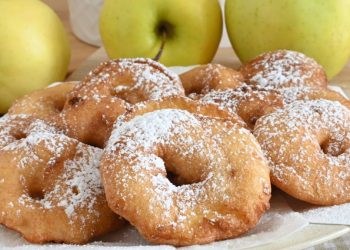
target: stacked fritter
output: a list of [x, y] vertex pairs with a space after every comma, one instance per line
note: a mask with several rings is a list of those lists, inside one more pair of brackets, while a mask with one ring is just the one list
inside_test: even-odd
[[173, 73], [158, 63], [148, 59], [122, 59], [105, 62], [89, 73], [82, 81], [57, 84], [30, 94], [18, 100], [0, 121], [0, 223], [21, 233], [28, 241], [36, 243], [60, 242], [81, 244], [119, 228], [128, 220], [149, 242], [179, 246], [205, 243], [236, 237], [255, 227], [263, 213], [268, 209], [271, 195], [271, 183], [294, 197], [314, 204], [325, 205], [339, 204], [350, 201], [350, 102], [339, 94], [327, 88], [327, 79], [323, 69], [313, 60], [299, 53], [290, 51], [278, 51], [264, 54], [246, 64], [238, 71], [220, 65], [210, 64], [197, 67], [179, 76]]

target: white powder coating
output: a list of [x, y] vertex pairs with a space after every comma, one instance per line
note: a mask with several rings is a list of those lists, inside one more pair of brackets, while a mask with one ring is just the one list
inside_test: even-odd
[[256, 109], [260, 110], [265, 109], [271, 112], [277, 109], [283, 108], [287, 105], [299, 100], [305, 100], [316, 99], [318, 95], [320, 100], [323, 95], [326, 99], [328, 95], [332, 98], [337, 98], [332, 91], [317, 87], [301, 86], [303, 87], [291, 87], [275, 89], [270, 87], [253, 86], [245, 84], [238, 88], [216, 91], [212, 91], [206, 95], [202, 96], [199, 101], [204, 104], [213, 104], [219, 107], [220, 109], [225, 110], [238, 115], [248, 109], [252, 115], [255, 115], [253, 110], [251, 109], [250, 105], [261, 105]]
[[294, 87], [282, 88], [277, 90], [278, 92], [282, 97], [282, 98], [284, 105], [290, 104], [298, 100], [302, 100], [301, 99], [305, 100], [309, 100], [309, 99], [308, 95], [312, 93], [312, 92], [319, 91], [319, 89], [312, 87], [304, 86], [300, 86], [298, 87]]
[[298, 212], [302, 214], [302, 216], [306, 219], [311, 223], [336, 224], [349, 225], [350, 225], [350, 218], [349, 214], [350, 208], [350, 203], [346, 203], [341, 205], [325, 207], [310, 207], [306, 209], [302, 210], [298, 210]]
[[[124, 208], [133, 211], [133, 217], [152, 218], [149, 222], [149, 228], [167, 228], [171, 230], [185, 230], [190, 234], [194, 233], [195, 227], [191, 227], [191, 221], [199, 217], [214, 224], [222, 220], [229, 224], [232, 222], [234, 215], [228, 214], [226, 210], [217, 210], [219, 204], [230, 203], [234, 198], [229, 194], [235, 177], [227, 177], [235, 168], [234, 163], [228, 160], [222, 139], [226, 134], [231, 134], [232, 130], [241, 135], [250, 136], [249, 132], [232, 124], [226, 123], [227, 127], [213, 119], [199, 115], [192, 114], [185, 110], [163, 109], [137, 116], [128, 122], [122, 118], [118, 119], [108, 143], [102, 161], [102, 170], [107, 183], [113, 182], [113, 190]], [[166, 168], [174, 172], [184, 179], [190, 180], [191, 184], [176, 186], [167, 179]], [[257, 143], [246, 145], [245, 151], [239, 153], [248, 154], [263, 160], [262, 152], [256, 152]], [[238, 138], [232, 136], [234, 143], [241, 143]], [[213, 126], [222, 133], [213, 134]], [[193, 177], [193, 172], [197, 172], [197, 177]], [[262, 187], [267, 182], [261, 182]], [[232, 146], [225, 143], [225, 147]]]
[[[264, 151], [271, 163], [273, 178], [284, 186], [296, 185], [294, 188], [307, 195], [311, 196], [315, 194], [329, 196], [328, 199], [346, 198], [350, 190], [349, 182], [350, 178], [350, 110], [339, 103], [321, 99], [312, 101], [297, 101], [271, 114], [261, 118], [257, 123], [254, 132]], [[332, 189], [331, 193], [326, 191]]]
[[[250, 101], [252, 102], [257, 100], [264, 101], [270, 96], [274, 95], [278, 95], [277, 91], [270, 88], [255, 87], [245, 84], [237, 88], [233, 89], [220, 90], [216, 91], [212, 91], [202, 97], [199, 101], [204, 104], [213, 104], [217, 106], [223, 110], [227, 110], [232, 113], [237, 114], [238, 107], [242, 101]], [[277, 102], [279, 101], [277, 97], [274, 101]], [[273, 105], [273, 100], [270, 104]]]
[[[102, 187], [98, 165], [102, 152], [102, 150], [81, 144], [78, 144], [75, 155], [72, 159], [67, 160], [63, 163], [63, 167], [53, 186], [48, 190], [44, 190], [44, 197], [39, 200], [35, 200], [27, 194], [23, 194], [19, 199], [18, 202], [25, 207], [30, 207], [43, 210], [62, 209], [65, 213], [71, 223], [77, 220], [83, 221], [86, 220], [93, 220], [100, 215], [94, 206], [98, 205], [97, 197], [104, 194]], [[86, 210], [87, 212], [83, 218], [79, 216], [79, 211]], [[56, 153], [62, 150], [58, 145]], [[47, 167], [56, 167], [50, 165]], [[55, 140], [57, 144], [59, 140]]]
[[[202, 88], [201, 93], [208, 93], [211, 89], [211, 83], [215, 80], [219, 81], [217, 82], [217, 86], [218, 85], [222, 84], [222, 79], [218, 79], [218, 77], [216, 76], [220, 75], [220, 68], [224, 68], [223, 66], [219, 65], [208, 64], [206, 68], [205, 66], [198, 75], [197, 75], [195, 80], [197, 81], [201, 80], [203, 85], [203, 90]], [[201, 76], [205, 76], [204, 78], [200, 78]]]
[[42, 121], [37, 119], [33, 119], [30, 115], [6, 115], [0, 118], [0, 149], [16, 141], [18, 137], [24, 137], [31, 132], [43, 132], [44, 134], [48, 132], [53, 133], [57, 132], [57, 129], [53, 128]]
[[195, 82], [200, 82], [202, 86], [202, 88], [200, 91], [201, 94], [205, 94], [210, 92], [211, 90], [216, 88], [223, 84], [224, 80], [226, 84], [226, 85], [232, 83], [233, 87], [238, 84], [236, 83], [241, 80], [240, 78], [241, 76], [238, 72], [237, 75], [236, 75], [232, 73], [229, 75], [222, 72], [226, 70], [232, 70], [219, 64], [208, 64], [204, 66], [203, 66], [195, 76], [196, 77], [192, 80]]
[[[321, 68], [316, 61], [304, 55], [304, 54], [293, 51], [282, 50], [280, 51], [267, 53], [258, 60], [252, 64], [252, 68], [257, 71], [255, 74], [249, 76], [249, 82], [265, 87], [272, 87], [277, 88], [289, 86], [305, 86], [305, 81], [311, 78], [315, 75], [318, 75], [321, 70]], [[323, 78], [321, 79], [315, 79], [315, 85], [322, 85]]]
[[[100, 216], [97, 207], [106, 202], [102, 197], [104, 196], [99, 170], [99, 162], [103, 150], [82, 144], [75, 140], [67, 137], [52, 127], [39, 120], [31, 120], [30, 116], [22, 115], [15, 116], [6, 116], [0, 119], [0, 140], [2, 143], [1, 152], [7, 154], [14, 154], [13, 160], [8, 164], [15, 164], [18, 169], [13, 171], [18, 171], [19, 181], [18, 185], [22, 185], [23, 193], [18, 199], [9, 201], [9, 204], [15, 204], [19, 212], [16, 214], [20, 215], [23, 210], [32, 210], [36, 212], [41, 212], [43, 216], [50, 216], [51, 212], [59, 214], [63, 212], [66, 215], [68, 223], [80, 223], [84, 225], [93, 221], [96, 222]], [[32, 183], [32, 177], [27, 174], [33, 172], [37, 176], [45, 172], [49, 173], [48, 180], [44, 179], [42, 186], [43, 197], [39, 199], [32, 198], [30, 193], [28, 183]], [[13, 136], [14, 128], [23, 134], [20, 139]], [[0, 185], [8, 185], [8, 177], [2, 176]], [[81, 211], [86, 211], [84, 216], [80, 216]], [[66, 158], [68, 153], [71, 157]], [[54, 176], [50, 176], [51, 171]]]
[[[149, 211], [163, 210], [165, 213], [159, 214], [164, 221], [172, 218], [174, 226], [186, 221], [186, 214], [190, 206], [194, 206], [199, 201], [199, 197], [204, 195], [201, 189], [203, 182], [199, 183], [195, 189], [192, 185], [177, 187], [170, 182], [164, 175], [166, 171], [163, 159], [151, 152], [155, 151], [155, 147], [158, 145], [174, 144], [173, 136], [184, 134], [189, 129], [195, 131], [201, 129], [201, 123], [192, 115], [186, 111], [178, 110], [165, 109], [159, 111], [148, 113], [136, 117], [129, 122], [123, 122], [123, 119], [119, 119], [106, 147], [106, 151], [112, 155], [117, 150], [117, 159], [122, 159], [132, 163], [132, 169], [121, 170], [121, 174], [122, 178], [117, 177], [117, 185], [128, 189], [133, 181], [143, 183], [144, 191], [140, 196], [145, 195], [152, 197], [149, 201]], [[204, 154], [205, 150], [190, 137], [182, 138], [184, 144], [190, 143], [194, 146], [189, 150]], [[125, 201], [132, 200], [136, 194], [133, 192], [121, 192], [117, 189], [116, 191]], [[174, 201], [174, 196], [180, 196], [181, 193], [185, 200]], [[174, 202], [178, 203], [179, 211], [174, 211], [175, 206]], [[194, 153], [185, 151], [184, 154], [189, 154]], [[149, 154], [141, 153], [143, 152], [150, 152]], [[145, 175], [145, 171], [150, 173]], [[146, 182], [150, 179], [150, 183]], [[156, 173], [151, 173], [156, 170]]]
[[96, 69], [102, 69], [98, 71], [91, 71], [89, 74], [88, 81], [84, 81], [83, 83], [90, 87], [88, 92], [92, 91], [95, 97], [103, 98], [106, 93], [102, 94], [98, 88], [93, 86], [106, 83], [112, 79], [116, 78], [120, 73], [128, 72], [132, 77], [133, 84], [114, 86], [115, 95], [118, 96], [119, 92], [123, 92], [126, 90], [131, 93], [139, 92], [144, 93], [143, 96], [150, 100], [154, 100], [169, 96], [178, 95], [184, 95], [184, 91], [178, 75], [166, 68], [161, 64], [150, 59], [138, 58], [132, 59], [125, 59], [111, 60], [103, 63]]
[[189, 112], [180, 110], [166, 109], [156, 112], [147, 113], [141, 116], [138, 116], [130, 122], [123, 121], [122, 117], [118, 118], [113, 132], [109, 141], [109, 145], [106, 150], [114, 151], [118, 146], [116, 143], [119, 138], [125, 138], [127, 134], [131, 134], [136, 137], [135, 140], [127, 140], [128, 145], [124, 150], [128, 151], [128, 153], [137, 148], [139, 144], [146, 148], [151, 146], [154, 142], [154, 140], [164, 140], [171, 135], [172, 128], [174, 134], [184, 132], [183, 123], [188, 123], [194, 126], [201, 126], [200, 122], [192, 115]]

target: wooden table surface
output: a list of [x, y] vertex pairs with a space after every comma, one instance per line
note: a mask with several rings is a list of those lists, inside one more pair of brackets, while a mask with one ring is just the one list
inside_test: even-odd
[[94, 52], [99, 48], [90, 45], [79, 40], [73, 33], [70, 24], [69, 18], [69, 14], [67, 0], [42, 0], [46, 3], [51, 7], [52, 7], [61, 19], [62, 20], [67, 32], [68, 33], [72, 51], [71, 58], [71, 63], [70, 63], [68, 75], [70, 74], [85, 60]]

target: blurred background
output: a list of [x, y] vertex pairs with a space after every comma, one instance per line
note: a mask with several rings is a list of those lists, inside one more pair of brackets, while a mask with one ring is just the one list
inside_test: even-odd
[[[65, 27], [68, 34], [72, 50], [72, 56], [69, 68], [69, 74], [82, 62], [89, 56], [99, 48], [89, 44], [81, 40], [73, 33], [72, 26], [70, 22], [70, 15], [69, 8], [67, 0], [59, 0], [61, 1], [53, 0], [42, 0], [47, 4], [56, 12], [62, 21]], [[85, 0], [81, 2], [86, 2]], [[89, 2], [94, 2], [93, 0]], [[97, 23], [96, 26], [97, 28]]]
[[[78, 66], [101, 46], [98, 27], [98, 19], [99, 11], [102, 6], [103, 0], [42, 0], [46, 3], [56, 12], [61, 19], [68, 33], [72, 50], [72, 55], [68, 75], [75, 70]], [[348, 72], [350, 72], [350, 62], [345, 67], [336, 77], [332, 79], [332, 82], [340, 84], [349, 87], [344, 83], [348, 78]], [[226, 53], [233, 54], [233, 51], [227, 35], [226, 28], [224, 30], [222, 39], [220, 44], [220, 48], [226, 48], [220, 53]], [[224, 0], [219, 0], [223, 7]]]
[[[102, 8], [103, 0], [59, 0], [61, 1], [53, 0], [42, 0], [47, 4], [54, 9], [61, 19], [69, 35], [73, 53], [69, 70], [71, 73], [82, 62], [102, 45], [98, 27], [98, 20], [100, 9]], [[231, 46], [226, 30], [225, 26], [221, 42], [220, 47], [230, 48]], [[225, 0], [219, 0], [223, 11]]]

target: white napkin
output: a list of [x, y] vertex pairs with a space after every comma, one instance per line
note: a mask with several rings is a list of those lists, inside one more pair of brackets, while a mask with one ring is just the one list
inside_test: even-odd
[[292, 209], [296, 212], [300, 213], [309, 223], [322, 224], [327, 224], [346, 225], [350, 226], [350, 203], [340, 205], [332, 206], [320, 206], [312, 205], [308, 203], [295, 199], [286, 194], [282, 195], [287, 199], [288, 203]]
[[310, 223], [327, 224], [339, 224], [346, 225], [350, 226], [350, 203], [346, 203], [346, 204], [336, 206], [324, 207], [310, 207], [299, 211], [305, 219], [309, 221]]

